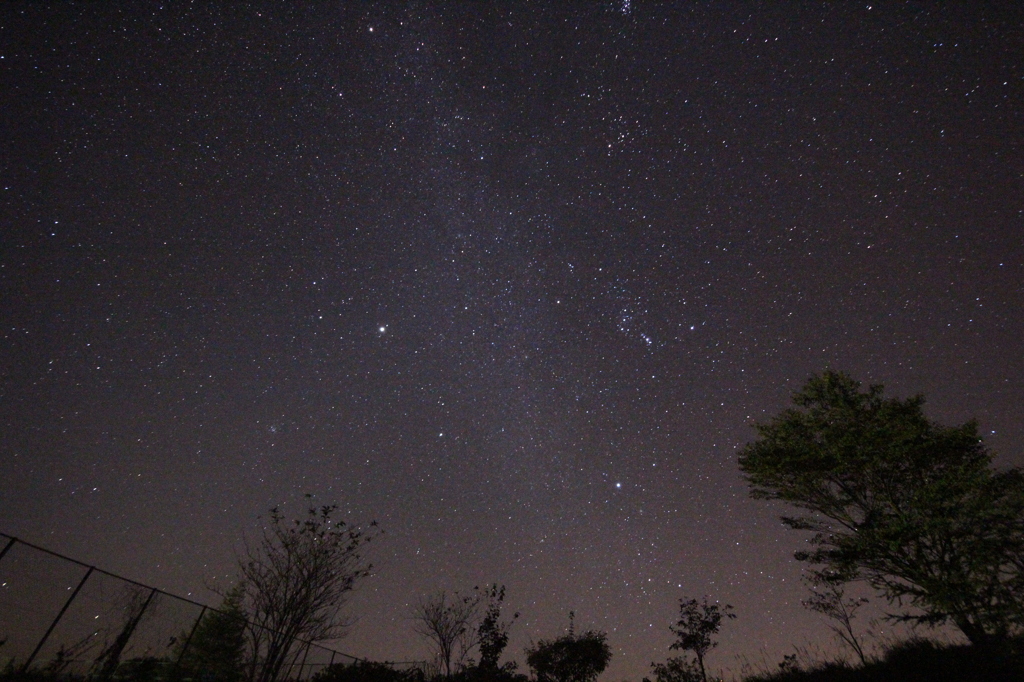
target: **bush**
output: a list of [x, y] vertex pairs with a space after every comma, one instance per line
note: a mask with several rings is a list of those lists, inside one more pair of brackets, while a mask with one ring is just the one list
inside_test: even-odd
[[1024, 665], [1018, 648], [995, 651], [968, 645], [946, 646], [925, 639], [913, 639], [898, 645], [889, 650], [881, 660], [872, 661], [859, 668], [852, 668], [848, 664], [832, 662], [819, 665], [806, 670], [786, 669], [773, 674], [748, 677], [745, 682], [1009, 682], [1019, 682], [1024, 679]]
[[313, 682], [423, 682], [423, 673], [418, 670], [398, 670], [386, 663], [370, 661], [356, 661], [350, 664], [334, 664], [318, 673], [312, 678]]

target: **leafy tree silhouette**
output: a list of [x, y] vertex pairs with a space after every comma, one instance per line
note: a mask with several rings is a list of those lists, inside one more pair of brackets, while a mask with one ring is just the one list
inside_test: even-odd
[[541, 640], [535, 645], [527, 649], [527, 663], [534, 672], [537, 682], [593, 682], [607, 666], [611, 659], [612, 654], [604, 632], [589, 630], [577, 635], [574, 629], [574, 613], [570, 613], [570, 625], [568, 634], [553, 640]]
[[864, 597], [847, 597], [842, 583], [826, 572], [812, 572], [805, 580], [811, 590], [811, 595], [801, 602], [805, 608], [823, 614], [833, 622], [829, 624], [830, 629], [847, 645], [856, 653], [862, 665], [867, 663], [865, 652], [853, 626], [853, 621], [858, 610], [870, 600]]
[[[651, 663], [656, 682], [700, 682], [703, 678], [702, 672], [695, 660], [677, 656], [669, 658], [663, 663]], [[644, 677], [644, 682], [649, 682], [648, 678]]]
[[341, 636], [348, 621], [342, 617], [341, 610], [356, 582], [371, 574], [371, 565], [362, 557], [365, 545], [377, 536], [376, 523], [371, 523], [368, 531], [335, 519], [338, 505], [309, 507], [305, 516], [288, 523], [277, 508], [270, 509], [270, 522], [256, 546], [247, 544], [245, 554], [239, 561], [240, 581], [245, 595], [244, 606], [250, 618], [248, 632], [250, 658], [248, 676], [252, 682], [275, 682], [293, 655], [296, 642], [335, 639]]
[[247, 615], [243, 607], [244, 589], [240, 584], [226, 591], [219, 609], [206, 612], [189, 639], [187, 632], [178, 638], [181, 643], [177, 659], [177, 668], [185, 674], [211, 682], [237, 682], [242, 679], [246, 643]]
[[413, 611], [414, 631], [428, 641], [435, 648], [435, 657], [442, 676], [449, 677], [461, 670], [475, 642], [473, 624], [479, 604], [480, 598], [478, 594], [461, 596], [457, 593], [451, 594], [444, 591], [439, 591], [429, 598], [418, 603]]
[[847, 374], [829, 371], [813, 376], [793, 397], [796, 408], [786, 410], [769, 422], [756, 425], [759, 438], [739, 451], [739, 466], [748, 479], [753, 497], [788, 502], [810, 514], [782, 519], [790, 528], [811, 531], [811, 551], [797, 552], [797, 558], [822, 567], [839, 583], [862, 579], [903, 610], [892, 618], [930, 624], [952, 621], [974, 644], [1005, 642], [1024, 627], [1024, 476], [1019, 469], [993, 471], [991, 454], [982, 443], [975, 422], [947, 428], [924, 417], [922, 395], [903, 400], [883, 398], [883, 386], [873, 385], [865, 391]]
[[[477, 591], [484, 606], [484, 613], [477, 631], [477, 637], [480, 659], [478, 666], [482, 672], [494, 673], [499, 670], [499, 661], [508, 643], [510, 626], [519, 616], [518, 612], [513, 615], [511, 620], [501, 620], [501, 610], [505, 595], [505, 587], [493, 584]], [[516, 667], [513, 663], [503, 669], [510, 673]]]
[[[718, 645], [712, 638], [719, 631], [723, 619], [735, 619], [731, 604], [721, 607], [717, 604], [709, 604], [706, 596], [701, 603], [694, 599], [680, 599], [680, 617], [675, 625], [670, 626], [670, 630], [676, 635], [677, 639], [670, 647], [671, 650], [693, 651], [701, 681], [707, 682], [705, 659], [708, 652]], [[673, 673], [681, 675], [693, 666], [686, 666], [684, 661], [676, 661], [669, 659], [670, 666], [665, 670], [665, 674]], [[656, 667], [655, 674], [659, 673]]]

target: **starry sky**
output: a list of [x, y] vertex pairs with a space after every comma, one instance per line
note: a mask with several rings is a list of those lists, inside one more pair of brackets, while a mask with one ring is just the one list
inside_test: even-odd
[[235, 551], [273, 504], [300, 513], [305, 492], [341, 505], [347, 521], [378, 521], [385, 533], [371, 553], [377, 568], [349, 604], [358, 621], [338, 647], [357, 656], [410, 660], [427, 654], [409, 623], [409, 606], [431, 591], [504, 582], [510, 608], [522, 612], [507, 654], [523, 663], [528, 641], [561, 634], [573, 609], [578, 626], [605, 629], [615, 655], [605, 680], [640, 679], [650, 662], [666, 658], [679, 597], [706, 595], [736, 606], [711, 665], [729, 667], [741, 656], [777, 661], [795, 645], [832, 646], [819, 618], [800, 607], [799, 535], [776, 521], [783, 508], [748, 499], [735, 450], [753, 438], [752, 422], [775, 415], [810, 374], [830, 366], [904, 396], [923, 392], [929, 416], [950, 424], [976, 417], [1001, 466], [1024, 464], [1024, 11], [1010, 3], [493, 2], [445, 3], [424, 0], [404, 3], [3, 3], [0, 20], [0, 530], [164, 589], [214, 602], [205, 585], [228, 583]]

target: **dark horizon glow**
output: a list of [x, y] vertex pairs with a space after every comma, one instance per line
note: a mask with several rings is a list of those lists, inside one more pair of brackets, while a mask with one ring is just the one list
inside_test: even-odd
[[734, 454], [813, 372], [833, 367], [902, 396], [923, 392], [928, 416], [950, 424], [976, 417], [1000, 465], [1024, 465], [1024, 115], [1024, 10], [956, 4], [750, 6], [719, 3], [681, 7], [646, 2], [253, 4], [217, 7], [9, 2], [0, 7], [0, 92], [4, 92], [0, 162], [0, 530], [173, 593], [213, 602], [206, 584], [227, 585], [241, 537], [255, 534], [270, 506], [301, 513], [304, 493], [342, 505], [345, 520], [384, 529], [372, 555], [377, 568], [349, 604], [356, 622], [338, 648], [360, 657], [409, 661], [425, 655], [408, 622], [411, 604], [432, 591], [503, 582], [509, 609], [522, 612], [506, 655], [525, 667], [524, 645], [560, 634], [575, 610], [577, 627], [607, 630], [614, 655], [604, 681], [638, 680], [667, 655], [679, 597], [709, 597], [735, 606], [710, 666], [738, 671], [740, 657], [773, 665], [796, 645], [835, 649], [820, 617], [801, 608], [800, 537], [777, 522], [783, 507], [749, 500]]

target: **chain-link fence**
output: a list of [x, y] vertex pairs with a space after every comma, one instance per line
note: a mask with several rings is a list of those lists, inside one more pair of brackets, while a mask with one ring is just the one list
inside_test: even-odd
[[[231, 614], [105, 571], [0, 532], [0, 673], [3, 677], [96, 680], [196, 680], [215, 682], [226, 677], [222, 669], [232, 652], [217, 650], [232, 630]], [[277, 680], [307, 680], [332, 664], [353, 664], [360, 659], [311, 642], [296, 640]], [[252, 624], [235, 622], [235, 636]], [[236, 667], [244, 674], [245, 664], [239, 660]]]

